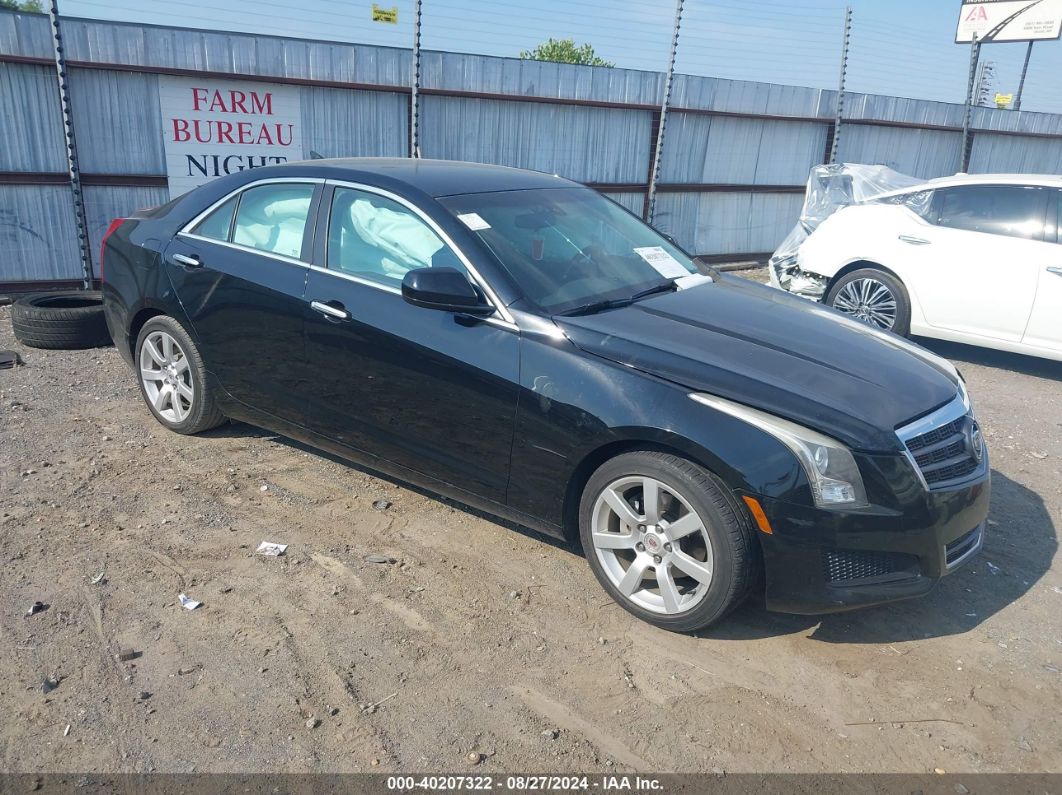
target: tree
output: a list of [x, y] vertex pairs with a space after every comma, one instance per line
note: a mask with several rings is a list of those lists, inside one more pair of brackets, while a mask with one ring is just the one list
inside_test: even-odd
[[521, 59], [527, 59], [595, 66], [614, 67], [614, 63], [606, 61], [596, 55], [592, 46], [588, 43], [577, 46], [572, 38], [557, 40], [551, 38], [529, 51], [523, 51], [519, 54]]
[[19, 11], [35, 13], [44, 13], [44, 8], [39, 0], [5, 0], [0, 0], [0, 9], [6, 9], [15, 11]]

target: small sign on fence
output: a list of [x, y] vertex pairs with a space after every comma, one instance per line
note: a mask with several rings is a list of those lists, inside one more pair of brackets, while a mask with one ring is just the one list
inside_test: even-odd
[[176, 197], [214, 178], [238, 171], [302, 159], [300, 94], [298, 87], [242, 81], [159, 76], [159, 91], [168, 181], [171, 197]]
[[1007, 42], [1058, 39], [1062, 33], [1062, 0], [964, 0], [961, 6], [955, 40], [956, 43], [971, 43], [975, 36], [979, 42]]
[[375, 3], [372, 6], [372, 21], [393, 24], [398, 24], [398, 7], [384, 8]]
[[994, 100], [997, 107], [1001, 109], [1007, 109], [1013, 100], [1014, 96], [1012, 93], [1002, 94], [1004, 93], [996, 93]]

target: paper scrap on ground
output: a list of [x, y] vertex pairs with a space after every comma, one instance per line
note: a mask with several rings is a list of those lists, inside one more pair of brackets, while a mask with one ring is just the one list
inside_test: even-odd
[[289, 545], [263, 541], [256, 550], [256, 553], [267, 556], [279, 556], [285, 553], [288, 546]]
[[471, 213], [459, 214], [458, 217], [470, 230], [477, 231], [492, 228], [481, 216], [473, 212]]
[[178, 598], [183, 607], [189, 610], [194, 610], [203, 604], [192, 599], [185, 594], [181, 593]]
[[634, 248], [634, 252], [666, 278], [678, 278], [689, 275], [689, 271], [661, 246], [643, 247]]

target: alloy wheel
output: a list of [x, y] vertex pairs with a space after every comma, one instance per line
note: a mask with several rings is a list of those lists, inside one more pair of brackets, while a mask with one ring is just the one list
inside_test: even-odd
[[643, 476], [628, 476], [613, 481], [598, 496], [592, 511], [592, 539], [595, 553], [610, 581], [624, 597], [639, 607], [652, 612], [671, 615], [688, 612], [703, 600], [712, 581], [714, 564], [712, 547], [705, 524], [686, 498], [675, 489], [654, 478]]
[[867, 324], [886, 330], [891, 330], [896, 323], [898, 308], [897, 300], [888, 286], [881, 282], [870, 278], [853, 279], [843, 286], [834, 298], [833, 307]]
[[195, 394], [187, 356], [175, 338], [165, 331], [153, 331], [145, 338], [140, 350], [139, 365], [141, 378], [145, 394], [157, 413], [164, 419], [173, 423], [183, 422], [192, 410]]

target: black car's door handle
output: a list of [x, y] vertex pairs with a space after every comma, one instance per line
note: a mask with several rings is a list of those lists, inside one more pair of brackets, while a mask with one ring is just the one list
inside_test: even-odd
[[203, 267], [203, 263], [196, 254], [191, 256], [178, 253], [171, 254], [171, 261], [182, 267], [189, 268], [199, 268]]
[[337, 301], [323, 302], [314, 300], [310, 304], [311, 308], [330, 319], [346, 321], [351, 319], [351, 314], [346, 309], [342, 303]]

